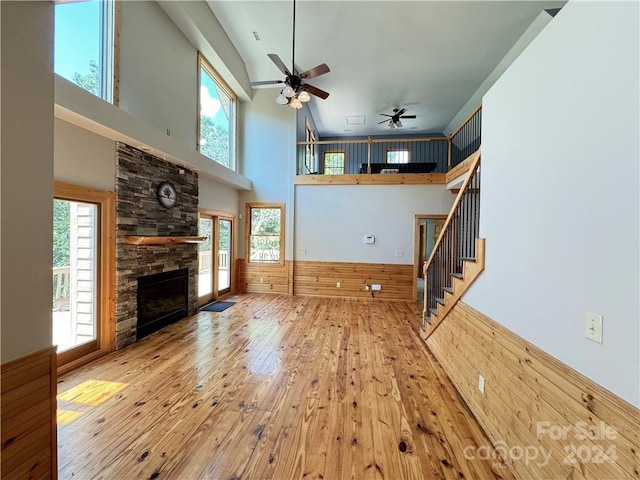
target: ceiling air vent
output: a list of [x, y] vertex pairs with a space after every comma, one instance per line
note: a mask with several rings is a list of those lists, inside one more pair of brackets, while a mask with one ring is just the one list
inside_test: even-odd
[[358, 115], [356, 116], [346, 116], [345, 118], [347, 126], [348, 125], [365, 125], [366, 116], [362, 115]]

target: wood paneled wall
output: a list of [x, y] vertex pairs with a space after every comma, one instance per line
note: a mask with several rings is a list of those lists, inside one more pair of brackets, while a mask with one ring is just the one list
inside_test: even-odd
[[1, 450], [0, 475], [3, 480], [44, 479], [57, 479], [57, 466], [56, 393], [57, 381], [55, 348], [52, 347], [11, 362], [1, 365]]
[[[615, 479], [640, 478], [640, 414], [639, 410], [466, 304], [459, 302], [427, 342], [497, 449], [503, 452], [507, 465], [522, 479], [562, 478], [583, 479]], [[485, 394], [479, 392], [479, 374], [485, 378]], [[481, 455], [487, 452], [470, 452], [464, 454]]]
[[[236, 263], [237, 281], [235, 291], [239, 293], [274, 293], [332, 297], [371, 298], [371, 293], [365, 290], [365, 284], [380, 284], [382, 289], [373, 293], [376, 298], [390, 300], [413, 300], [413, 265], [330, 262], [302, 261], [285, 261], [284, 265], [247, 264], [245, 259], [238, 259]], [[336, 286], [340, 281], [340, 288]]]
[[253, 263], [248, 263], [242, 258], [236, 260], [236, 273], [237, 283], [235, 291], [239, 293], [270, 293], [291, 294], [292, 287], [290, 270], [293, 268], [293, 261], [285, 261], [283, 265], [277, 265]]
[[[365, 284], [381, 284], [381, 290], [374, 292], [375, 298], [390, 300], [413, 300], [413, 265], [356, 263], [330, 262], [296, 261], [294, 267], [294, 293], [300, 295], [339, 297], [355, 297], [370, 298], [372, 293], [365, 291]], [[336, 286], [340, 281], [340, 288]]]

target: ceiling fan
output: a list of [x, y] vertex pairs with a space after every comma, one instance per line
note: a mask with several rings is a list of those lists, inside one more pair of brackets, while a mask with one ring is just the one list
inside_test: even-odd
[[415, 119], [417, 115], [404, 115], [407, 109], [401, 108], [403, 109], [393, 108], [393, 115], [381, 113], [379, 114], [390, 118], [377, 123], [380, 124], [387, 122], [390, 129], [396, 128], [400, 128], [403, 126], [400, 119]]
[[296, 1], [293, 0], [293, 30], [292, 53], [292, 67], [290, 71], [285, 64], [277, 54], [267, 54], [272, 61], [285, 76], [285, 80], [276, 80], [251, 82], [252, 87], [259, 86], [284, 84], [285, 86], [276, 99], [276, 102], [283, 105], [287, 104], [296, 109], [302, 108], [302, 103], [310, 101], [309, 93], [325, 100], [329, 95], [329, 93], [305, 82], [309, 79], [314, 78], [327, 73], [330, 71], [329, 67], [324, 63], [298, 74], [295, 67], [295, 30], [296, 8]]

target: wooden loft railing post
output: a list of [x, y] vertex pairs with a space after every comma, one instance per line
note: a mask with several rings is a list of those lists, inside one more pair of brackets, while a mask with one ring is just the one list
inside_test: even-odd
[[452, 138], [450, 135], [448, 138], [448, 158], [447, 156], [448, 162], [447, 171], [449, 171], [452, 167]]

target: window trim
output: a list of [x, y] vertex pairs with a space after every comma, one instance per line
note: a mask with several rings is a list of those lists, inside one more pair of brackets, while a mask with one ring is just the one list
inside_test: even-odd
[[405, 163], [412, 163], [411, 154], [411, 149], [407, 147], [408, 148], [393, 148], [389, 147], [386, 149], [385, 158], [385, 163], [389, 163], [393, 164], [395, 162], [390, 162], [388, 161], [388, 157], [390, 152], [407, 152], [407, 162]]
[[[247, 264], [251, 264], [263, 266], [282, 267], [285, 263], [285, 203], [266, 203], [256, 202], [254, 203], [247, 203], [245, 211], [245, 259]], [[279, 263], [271, 262], [251, 261], [250, 238], [251, 240], [251, 211], [258, 208], [269, 209], [280, 209], [281, 216], [280, 227]]]
[[[202, 83], [201, 70], [204, 69], [212, 78], [217, 85], [223, 90], [225, 94], [229, 96], [233, 105], [233, 117], [230, 125], [232, 129], [230, 142], [231, 152], [231, 166], [227, 168], [233, 171], [237, 171], [237, 140], [238, 98], [234, 92], [202, 53], [198, 50], [197, 59], [197, 127], [196, 150], [200, 153], [201, 125], [201, 117], [200, 113], [201, 99], [201, 94], [200, 92]], [[211, 160], [224, 167], [225, 166], [214, 160], [207, 157]]]
[[332, 149], [323, 151], [322, 160], [322, 175], [340, 175], [338, 174], [327, 174], [325, 170], [326, 170], [326, 154], [330, 154], [341, 153], [343, 154], [343, 160], [342, 173], [344, 176], [346, 170], [347, 162], [347, 153], [346, 149]]

